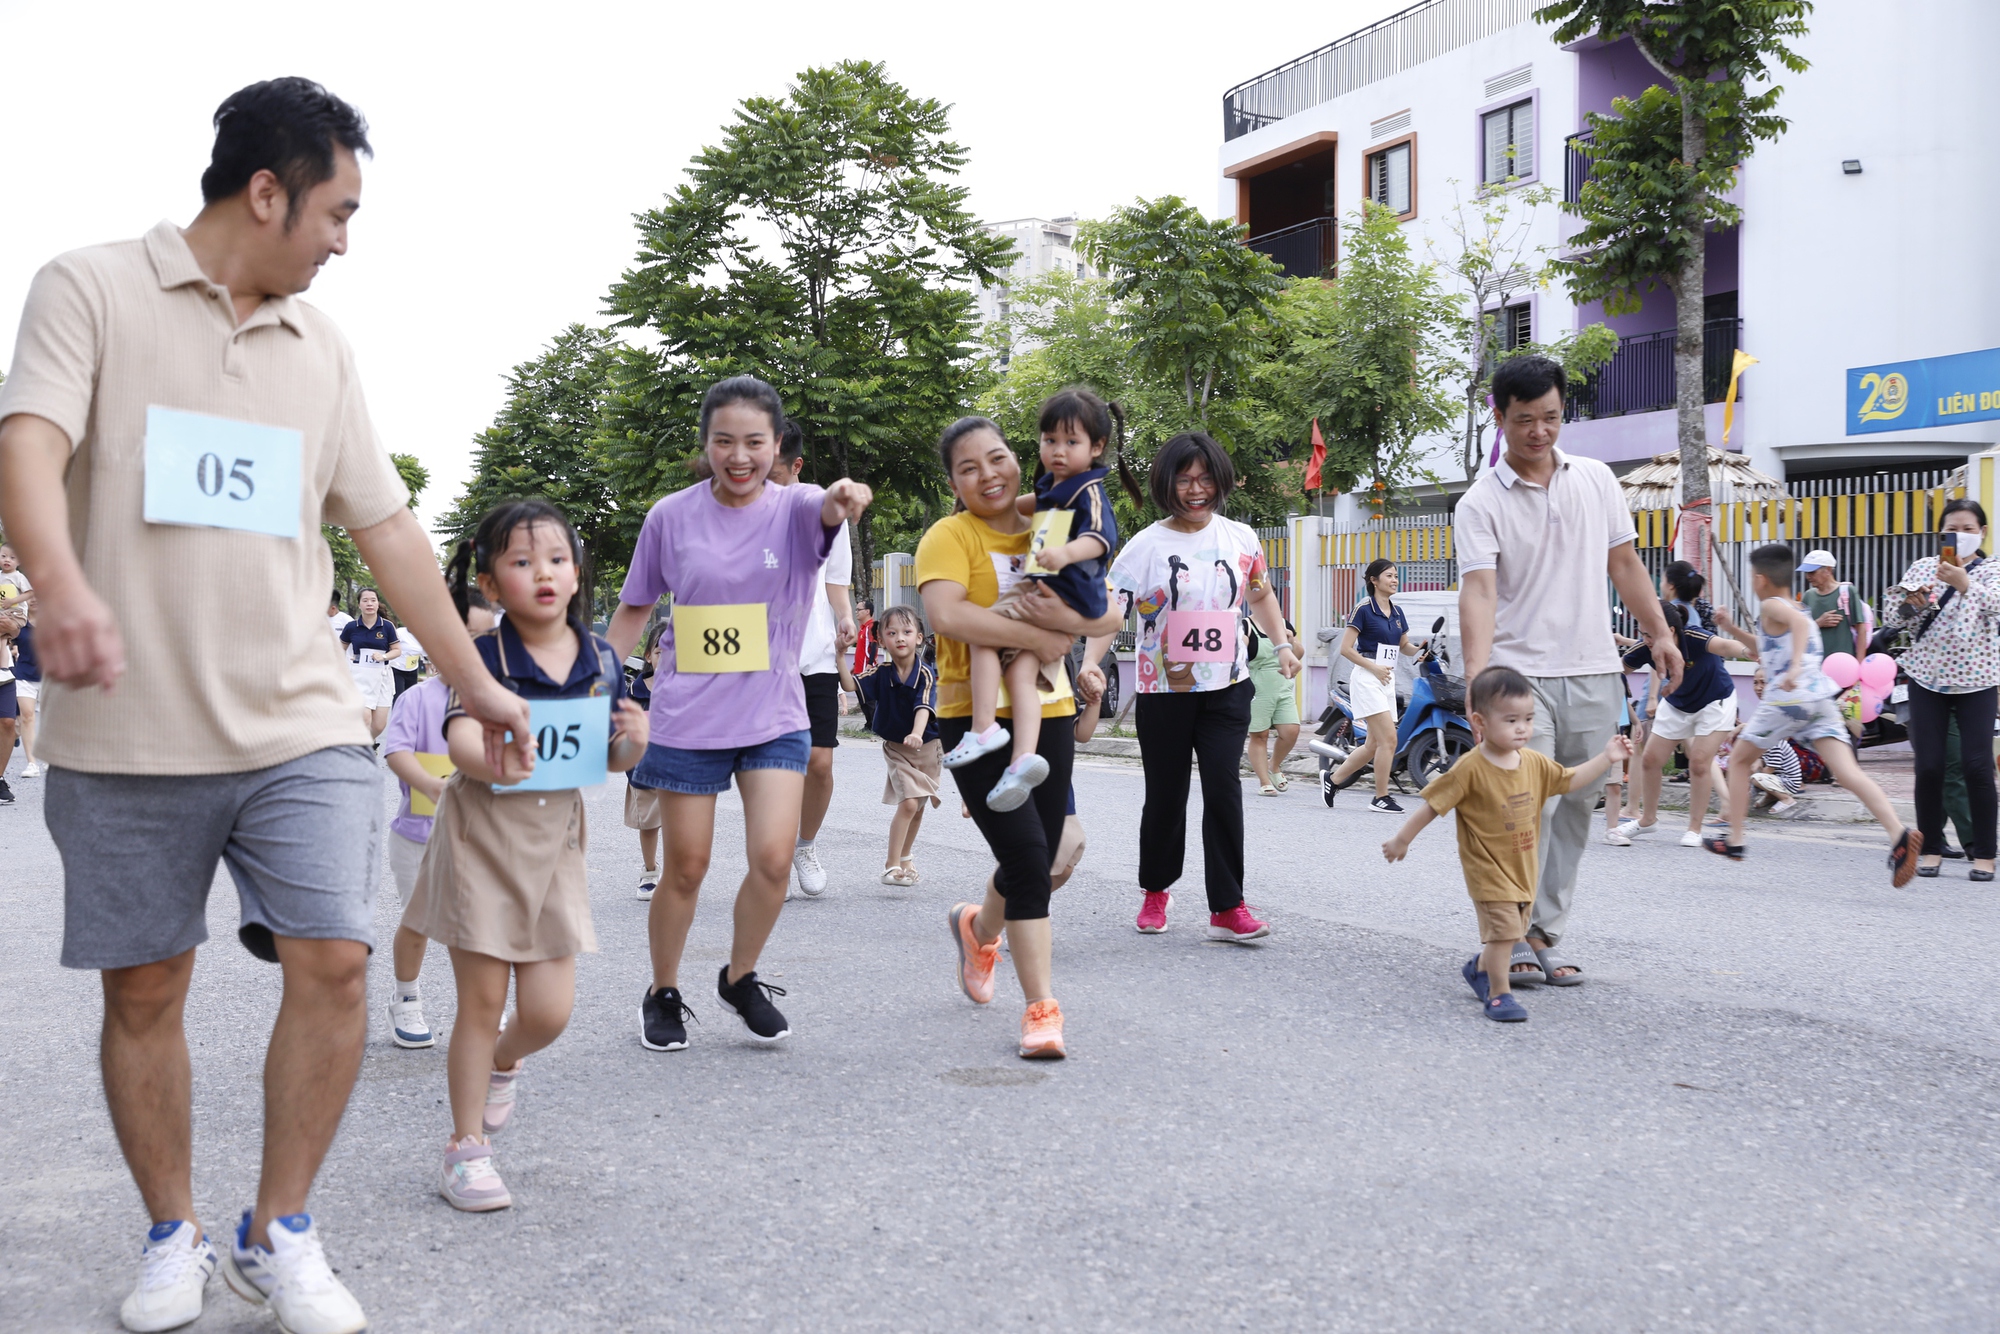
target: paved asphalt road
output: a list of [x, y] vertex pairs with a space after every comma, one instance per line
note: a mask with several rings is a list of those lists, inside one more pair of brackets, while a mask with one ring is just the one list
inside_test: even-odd
[[[1590, 985], [1526, 993], [1528, 1025], [1487, 1024], [1455, 971], [1475, 943], [1449, 826], [1434, 826], [1402, 867], [1385, 868], [1377, 848], [1394, 823], [1348, 798], [1332, 813], [1301, 783], [1276, 801], [1247, 790], [1252, 896], [1274, 933], [1252, 947], [1203, 940], [1199, 883], [1183, 883], [1167, 935], [1134, 933], [1138, 768], [1097, 762], [1076, 778], [1091, 851], [1056, 907], [1057, 979], [1073, 1059], [1030, 1067], [1013, 1056], [1020, 995], [1007, 975], [990, 1010], [954, 991], [944, 909], [974, 892], [988, 861], [953, 802], [933, 816], [917, 845], [924, 883], [899, 890], [876, 883], [887, 816], [878, 751], [848, 742], [822, 847], [835, 875], [827, 896], [789, 905], [765, 961], [795, 1033], [779, 1050], [755, 1048], [700, 983], [692, 1049], [653, 1055], [637, 1044], [635, 1009], [647, 974], [634, 835], [622, 828], [617, 786], [591, 794], [591, 868], [602, 953], [583, 959], [573, 1029], [530, 1067], [499, 1161], [518, 1203], [497, 1216], [456, 1215], [433, 1189], [445, 1134], [443, 1051], [401, 1052], [383, 1032], [386, 953], [376, 957], [367, 1061], [313, 1202], [335, 1262], [383, 1331], [507, 1330], [1992, 1330], [2000, 1327], [2000, 1196], [1997, 1187], [2000, 897], [1958, 870], [1893, 892], [1866, 831], [1759, 830], [1741, 866], [1671, 844], [1589, 851], [1572, 942]], [[0, 811], [0, 909], [9, 925], [0, 1067], [0, 1328], [38, 1331], [113, 1330], [145, 1221], [110, 1134], [96, 1075], [97, 980], [58, 968], [62, 888], [35, 781], [15, 781], [21, 801]], [[261, 1055], [277, 999], [276, 974], [234, 943], [235, 897], [220, 878], [188, 1015], [196, 1072], [197, 1201], [217, 1228], [253, 1197]], [[720, 967], [741, 858], [740, 811], [728, 796], [689, 973]], [[199, 1330], [272, 1329], [216, 1280]], [[449, 968], [435, 950], [426, 973], [433, 1023], [450, 1027]], [[385, 941], [397, 911], [386, 876], [376, 923]]]

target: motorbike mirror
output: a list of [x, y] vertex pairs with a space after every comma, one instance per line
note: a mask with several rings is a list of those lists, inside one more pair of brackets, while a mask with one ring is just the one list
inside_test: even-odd
[[1443, 630], [1446, 623], [1446, 618], [1441, 615], [1434, 620], [1431, 629], [1431, 633], [1435, 634]]

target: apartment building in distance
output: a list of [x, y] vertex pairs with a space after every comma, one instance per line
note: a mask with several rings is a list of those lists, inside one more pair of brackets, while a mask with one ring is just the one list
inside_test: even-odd
[[[1078, 221], [1073, 215], [1051, 219], [1023, 218], [986, 224], [987, 231], [1014, 241], [1016, 254], [1014, 262], [998, 284], [977, 288], [976, 297], [978, 318], [983, 327], [1010, 313], [1012, 288], [1052, 272], [1064, 272], [1076, 277], [1101, 276], [1085, 262], [1076, 249]], [[1015, 345], [1002, 352], [1001, 363], [1004, 368], [1014, 352], [1030, 350], [1027, 342], [1016, 337]]]
[[[1721, 441], [1721, 396], [1735, 347], [1760, 359], [1743, 378], [1730, 443], [1762, 471], [1788, 481], [1950, 468], [2000, 444], [2000, 141], [2000, 84], [1987, 61], [2000, 46], [2000, 5], [1991, 0], [1901, 0], [1893, 6], [1822, 0], [1797, 48], [1811, 68], [1781, 77], [1787, 134], [1757, 148], [1737, 178], [1741, 226], [1710, 233], [1704, 306], [1711, 443]], [[1559, 44], [1532, 16], [1539, 0], [1427, 0], [1228, 90], [1219, 160], [1219, 209], [1248, 228], [1248, 241], [1296, 275], [1332, 272], [1339, 262], [1338, 225], [1367, 197], [1395, 210], [1412, 231], [1415, 253], [1451, 244], [1442, 224], [1454, 197], [1502, 187], [1509, 176], [1574, 197], [1589, 168], [1577, 145], [1588, 112], [1610, 113], [1614, 96], [1634, 96], [1662, 79], [1629, 41]], [[1562, 445], [1622, 468], [1675, 447], [1672, 296], [1661, 287], [1635, 313], [1614, 316], [1571, 302], [1559, 282], [1520, 297], [1500, 322], [1505, 344], [1605, 321], [1622, 337], [1617, 357], [1578, 401]], [[1552, 204], [1536, 216], [1534, 243], [1560, 254], [1579, 224]], [[1430, 461], [1446, 479], [1462, 475], [1453, 440], [1439, 440]]]

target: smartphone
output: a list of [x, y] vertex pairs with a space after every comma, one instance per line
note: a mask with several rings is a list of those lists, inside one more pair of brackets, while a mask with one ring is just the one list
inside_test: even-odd
[[1939, 555], [1939, 564], [1961, 565], [1958, 552], [1957, 535], [1953, 533], [1946, 533], [1941, 536], [1941, 543]]

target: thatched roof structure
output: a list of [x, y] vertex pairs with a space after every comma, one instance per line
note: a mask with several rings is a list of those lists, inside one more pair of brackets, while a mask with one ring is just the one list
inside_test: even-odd
[[[1708, 454], [1712, 497], [1717, 505], [1743, 501], [1777, 499], [1787, 495], [1783, 483], [1754, 469], [1742, 455], [1710, 448]], [[1619, 479], [1629, 509], [1633, 511], [1678, 508], [1681, 498], [1681, 465], [1678, 451], [1659, 454]]]

